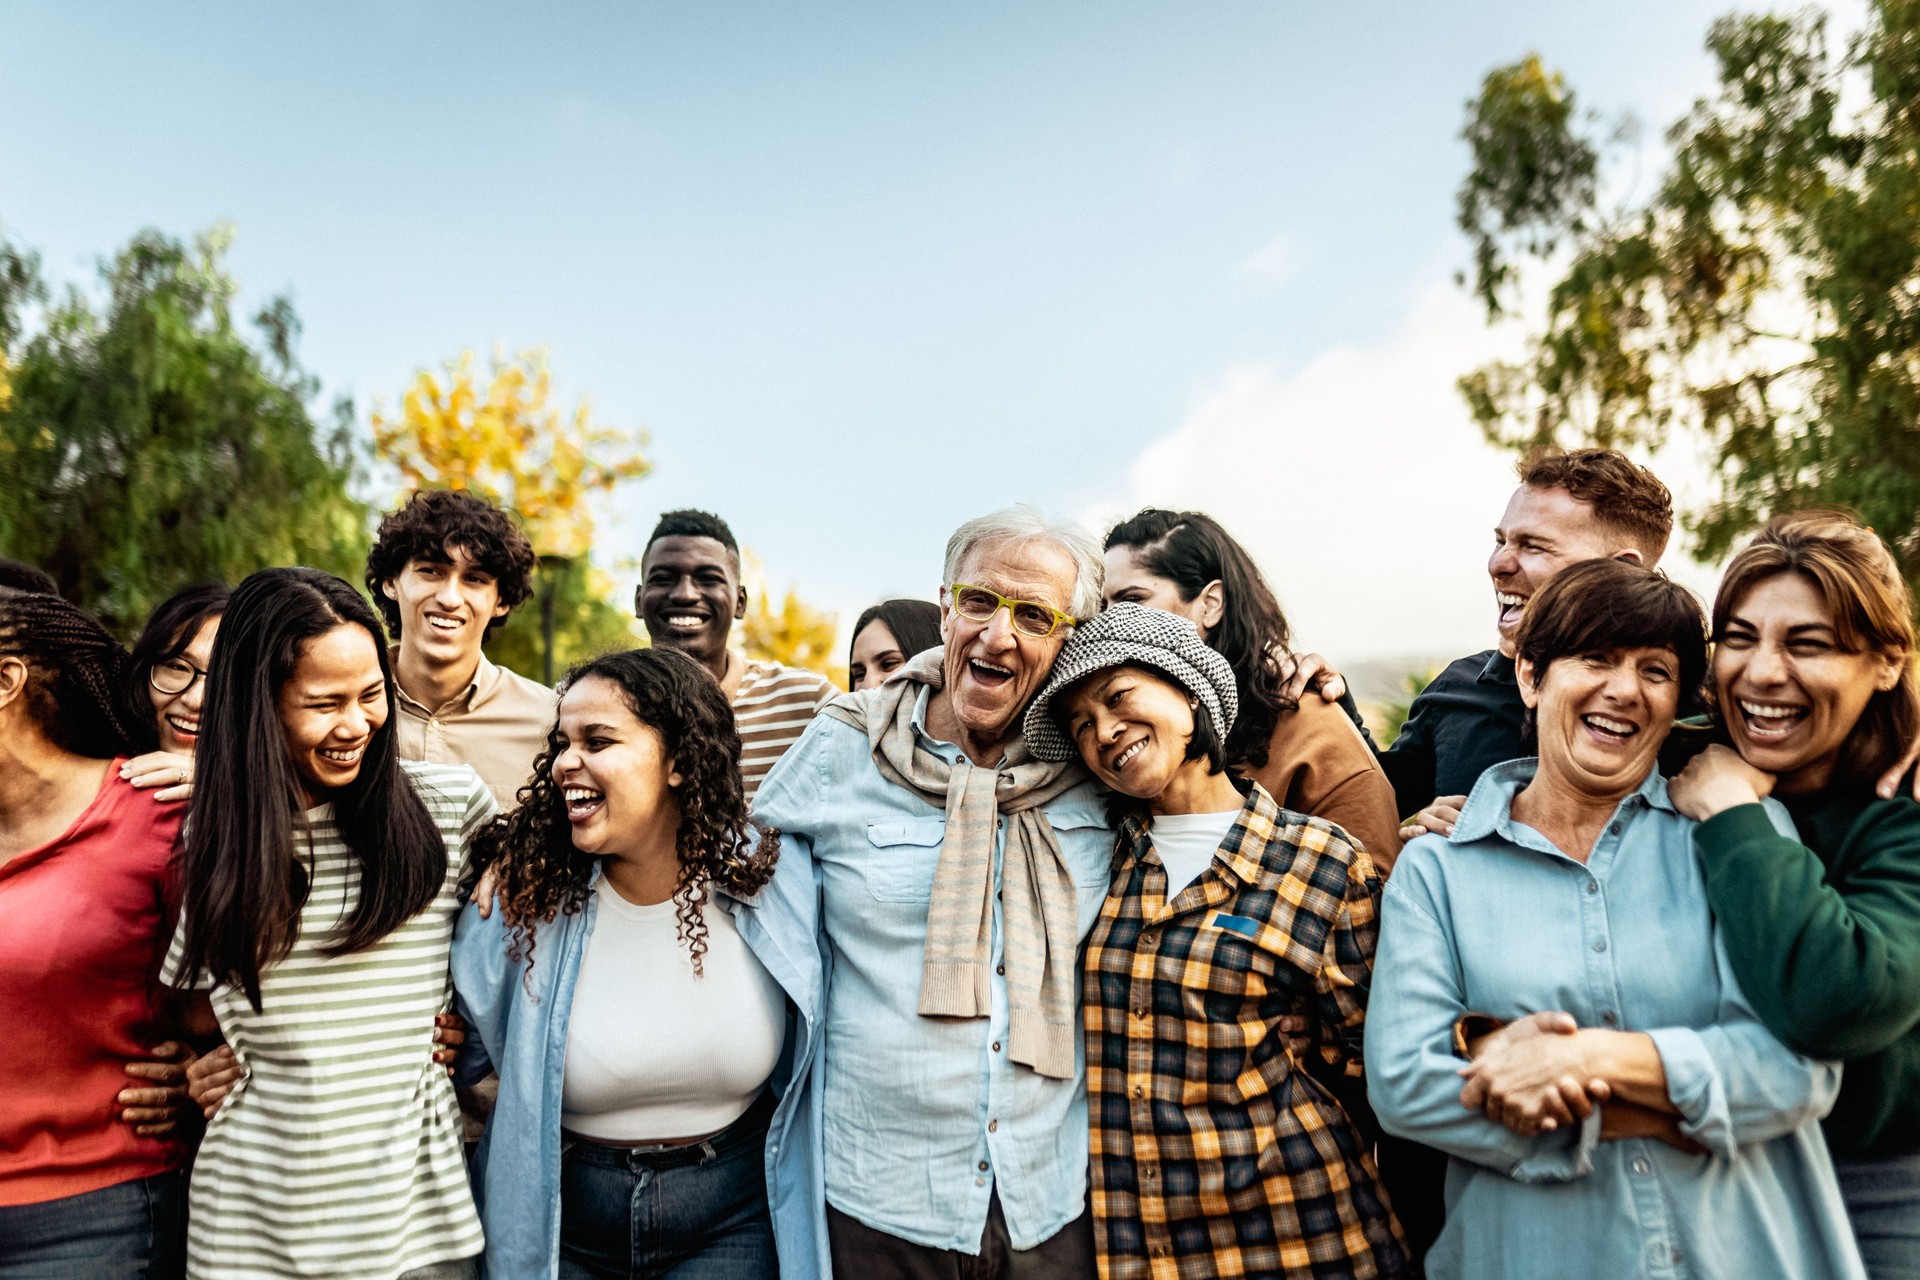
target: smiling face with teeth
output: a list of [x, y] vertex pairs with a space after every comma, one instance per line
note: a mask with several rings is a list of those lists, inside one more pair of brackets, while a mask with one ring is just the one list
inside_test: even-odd
[[389, 694], [375, 637], [362, 626], [345, 622], [308, 640], [300, 649], [292, 671], [279, 693], [278, 710], [290, 759], [309, 807], [325, 802], [331, 792], [355, 782], [368, 747], [389, 718]]
[[[164, 693], [148, 684], [148, 693], [157, 724], [159, 751], [191, 756], [197, 745], [206, 680], [196, 677], [182, 693]], [[177, 656], [201, 671], [209, 669], [214, 641], [219, 627], [219, 618], [215, 617], [202, 622], [191, 640]]]
[[1789, 795], [1818, 790], [1831, 780], [1837, 761], [1872, 697], [1898, 684], [1901, 656], [1844, 648], [1833, 617], [1816, 586], [1800, 572], [1782, 572], [1756, 582], [1728, 611], [1714, 642], [1713, 681], [1720, 713], [1736, 749], [1751, 766], [1778, 775], [1778, 790]]
[[1212, 774], [1207, 756], [1187, 759], [1195, 728], [1195, 714], [1188, 692], [1164, 676], [1137, 665], [1118, 665], [1095, 672], [1058, 695], [1052, 708], [1087, 768], [1109, 788], [1135, 798], [1156, 802], [1181, 780], [1202, 786]]
[[401, 668], [412, 669], [418, 664], [433, 668], [477, 666], [488, 625], [510, 611], [501, 601], [496, 576], [479, 566], [464, 547], [447, 546], [444, 558], [413, 557], [399, 574], [382, 584], [381, 592], [398, 606], [400, 621]]
[[1680, 660], [1674, 650], [1664, 647], [1632, 647], [1554, 658], [1542, 672], [1523, 658], [1516, 667], [1522, 699], [1535, 713], [1540, 775], [1591, 799], [1616, 801], [1635, 791], [1652, 771], [1660, 748], [1671, 729], [1681, 694]]
[[590, 675], [567, 689], [559, 706], [558, 733], [563, 746], [550, 768], [566, 809], [575, 847], [588, 854], [611, 857], [644, 855], [675, 848], [681, 813], [675, 789], [682, 782], [659, 732], [636, 716], [623, 689], [608, 679]]
[[[1047, 637], [1027, 636], [1015, 628], [1005, 607], [983, 622], [964, 618], [955, 611], [942, 588], [941, 633], [944, 643], [944, 683], [928, 712], [928, 730], [959, 745], [978, 763], [997, 762], [1006, 742], [1018, 733], [1019, 719], [1044, 682], [1072, 629], [1061, 624]], [[1062, 613], [1069, 612], [1077, 579], [1074, 557], [1057, 542], [1039, 539], [983, 545], [962, 559], [955, 579], [1005, 596], [1047, 605]]]
[[1523, 484], [1514, 494], [1494, 534], [1495, 545], [1487, 567], [1495, 590], [1500, 649], [1510, 656], [1526, 603], [1556, 574], [1571, 564], [1590, 559], [1614, 558], [1642, 562], [1644, 554], [1596, 518], [1594, 505], [1557, 486], [1548, 488]]
[[745, 615], [747, 602], [737, 555], [715, 537], [671, 535], [658, 538], [644, 551], [641, 585], [636, 589], [635, 609], [653, 643], [681, 650], [721, 676], [726, 670], [727, 642], [734, 622]]

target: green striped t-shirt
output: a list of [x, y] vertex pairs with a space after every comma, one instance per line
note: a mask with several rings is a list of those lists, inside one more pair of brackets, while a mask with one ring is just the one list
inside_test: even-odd
[[[441, 892], [427, 908], [365, 951], [328, 958], [319, 951], [358, 899], [359, 867], [337, 832], [330, 805], [310, 810], [295, 838], [296, 850], [311, 857], [312, 883], [291, 953], [261, 974], [262, 1011], [255, 1013], [241, 990], [217, 984], [209, 994], [225, 1039], [247, 1070], [208, 1126], [190, 1177], [188, 1275], [194, 1280], [276, 1277], [391, 1280], [410, 1269], [478, 1255], [484, 1242], [465, 1174], [458, 1107], [444, 1067], [431, 1062], [434, 1017], [450, 1004], [449, 948], [459, 904], [456, 888], [468, 840], [497, 809], [491, 794], [469, 767], [406, 763], [404, 767], [445, 841], [449, 865]], [[182, 937], [177, 932], [161, 975], [170, 986], [202, 985], [179, 973]]]

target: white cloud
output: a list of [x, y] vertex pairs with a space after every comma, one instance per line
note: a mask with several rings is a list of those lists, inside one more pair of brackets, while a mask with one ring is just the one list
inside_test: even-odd
[[1236, 264], [1236, 273], [1243, 279], [1268, 288], [1277, 287], [1291, 278], [1298, 268], [1298, 257], [1287, 237], [1282, 233]]
[[[1235, 365], [1203, 391], [1179, 427], [1142, 451], [1131, 466], [1132, 509], [1145, 504], [1207, 510], [1253, 552], [1280, 597], [1301, 647], [1325, 652], [1341, 665], [1384, 660], [1449, 659], [1487, 647], [1494, 639], [1494, 607], [1485, 567], [1492, 531], [1514, 486], [1513, 456], [1486, 444], [1454, 388], [1457, 377], [1491, 359], [1514, 356], [1521, 332], [1489, 330], [1471, 298], [1451, 282], [1439, 281], [1421, 294], [1395, 333], [1381, 344], [1332, 348], [1289, 375], [1270, 365]], [[1700, 460], [1671, 449], [1657, 463], [1683, 495], [1699, 488]], [[1715, 574], [1675, 553], [1665, 567], [1697, 591], [1710, 591]], [[1115, 513], [1088, 512], [1093, 527], [1105, 527]]]

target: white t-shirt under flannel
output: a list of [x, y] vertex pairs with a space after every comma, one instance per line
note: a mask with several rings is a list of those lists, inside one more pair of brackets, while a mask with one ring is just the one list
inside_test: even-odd
[[[224, 1037], [248, 1071], [209, 1124], [193, 1169], [189, 1195], [188, 1275], [195, 1280], [239, 1280], [266, 1277], [391, 1280], [408, 1270], [478, 1255], [484, 1242], [464, 1171], [459, 1111], [445, 1068], [431, 1061], [434, 1017], [450, 1005], [449, 950], [459, 903], [456, 890], [468, 841], [498, 806], [470, 767], [408, 763], [404, 767], [445, 841], [448, 873], [434, 902], [367, 950], [329, 958], [319, 952], [358, 898], [359, 868], [334, 826], [331, 805], [307, 811], [295, 850], [311, 857], [312, 883], [292, 952], [261, 973], [262, 1009], [256, 1014], [242, 991], [222, 985], [209, 992]], [[176, 987], [204, 985], [179, 972], [182, 937], [176, 932], [161, 978]]]

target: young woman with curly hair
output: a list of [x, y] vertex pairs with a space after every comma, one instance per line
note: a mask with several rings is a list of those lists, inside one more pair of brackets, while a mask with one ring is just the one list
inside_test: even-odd
[[749, 830], [732, 712], [720, 687], [694, 658], [658, 646], [604, 657], [577, 668], [564, 683], [558, 720], [516, 809], [480, 834], [478, 848], [496, 886], [489, 916], [469, 906], [456, 935], [454, 968], [460, 1011], [470, 1029], [457, 1074], [464, 1081], [499, 1072], [500, 1092], [472, 1168], [487, 1238], [483, 1264], [487, 1276], [808, 1277], [827, 1273], [821, 1164], [811, 1073], [822, 987], [812, 879], [803, 866], [780, 874], [774, 832], [758, 838]]

